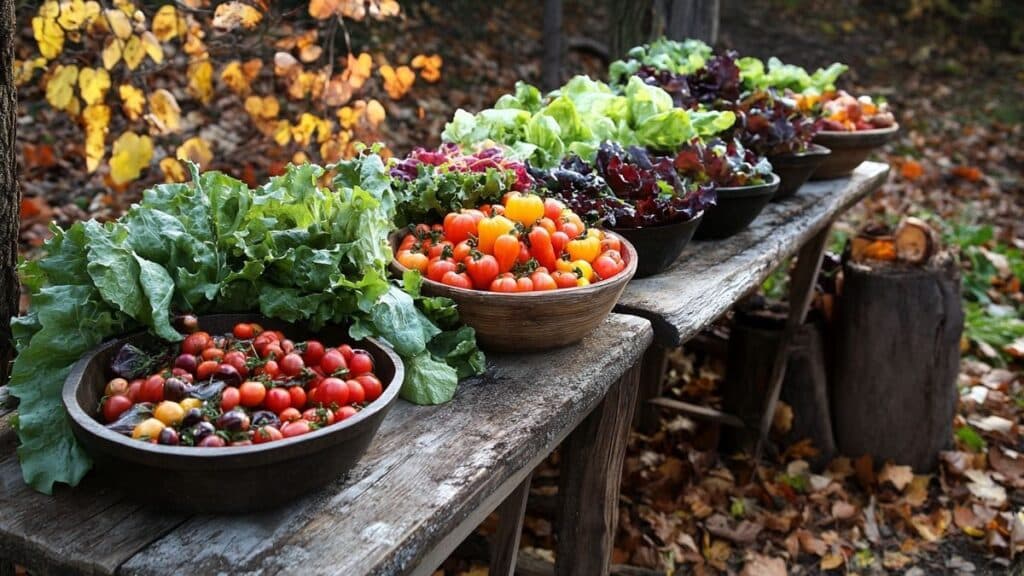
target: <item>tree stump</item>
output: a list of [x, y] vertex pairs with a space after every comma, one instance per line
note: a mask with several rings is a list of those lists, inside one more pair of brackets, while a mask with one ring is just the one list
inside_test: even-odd
[[835, 327], [836, 347], [832, 407], [838, 451], [853, 457], [869, 454], [878, 462], [889, 460], [910, 466], [919, 473], [935, 469], [939, 452], [950, 446], [957, 395], [956, 384], [959, 366], [959, 346], [964, 318], [961, 301], [959, 272], [952, 258], [945, 256], [934, 259], [931, 265], [919, 267], [896, 264], [877, 264], [871, 267], [851, 262], [845, 263], [843, 288], [838, 301]]
[[[757, 427], [764, 409], [774, 360], [783, 335], [786, 315], [784, 309], [780, 314], [763, 311], [736, 313], [730, 334], [726, 381], [723, 393], [723, 408], [725, 412], [737, 415], [747, 424], [747, 431], [724, 431], [727, 447], [748, 448], [757, 437]], [[789, 357], [779, 399], [793, 410], [792, 426], [777, 438], [784, 448], [806, 439], [819, 453], [808, 460], [817, 468], [829, 462], [835, 454], [821, 320], [812, 318], [798, 329], [789, 347]]]

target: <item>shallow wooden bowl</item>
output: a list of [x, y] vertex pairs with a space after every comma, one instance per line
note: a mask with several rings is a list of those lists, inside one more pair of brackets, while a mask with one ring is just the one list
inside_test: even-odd
[[[194, 513], [235, 512], [262, 509], [282, 504], [341, 477], [351, 469], [363, 455], [386, 414], [397, 399], [404, 375], [404, 367], [398, 355], [375, 339], [362, 340], [355, 344], [373, 354], [375, 373], [385, 386], [381, 396], [351, 418], [304, 435], [259, 445], [215, 448], [165, 446], [139, 441], [109, 430], [97, 420], [99, 402], [109, 375], [110, 361], [123, 344], [147, 345], [159, 340], [144, 332], [105, 343], [87, 354], [74, 366], [64, 385], [62, 395], [75, 435], [94, 459], [104, 482], [119, 486], [140, 500], [177, 511]], [[253, 314], [226, 314], [200, 317], [200, 327], [212, 334], [228, 333], [237, 322], [256, 322], [269, 329], [284, 331], [296, 339], [318, 338], [328, 346], [350, 341], [345, 326], [328, 326], [318, 331]]]
[[899, 131], [899, 124], [886, 128], [851, 132], [839, 131], [822, 131], [815, 135], [812, 142], [829, 148], [832, 152], [813, 173], [811, 180], [831, 179], [848, 176], [875, 150], [890, 140]]
[[[638, 259], [636, 249], [620, 235], [605, 231], [621, 240], [626, 267], [614, 277], [588, 286], [539, 292], [503, 293], [457, 288], [423, 278], [422, 292], [427, 295], [449, 297], [457, 303], [461, 321], [475, 329], [479, 346], [486, 351], [509, 352], [542, 351], [575, 343], [581, 340], [601, 324], [611, 311], [626, 285], [636, 272]], [[400, 276], [407, 268], [392, 259], [391, 270]], [[405, 233], [392, 235], [392, 252], [398, 247]]]

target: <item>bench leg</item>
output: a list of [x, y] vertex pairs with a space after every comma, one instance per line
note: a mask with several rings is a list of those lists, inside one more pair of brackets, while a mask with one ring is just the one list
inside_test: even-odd
[[766, 401], [761, 417], [754, 459], [759, 459], [770, 431], [785, 374], [790, 345], [798, 328], [805, 322], [808, 309], [811, 303], [825, 248], [830, 232], [830, 226], [826, 226], [802, 246], [798, 254], [797, 264], [790, 277], [788, 302], [789, 310], [784, 332], [773, 364]]
[[659, 422], [659, 409], [648, 401], [661, 396], [664, 371], [666, 366], [668, 349], [655, 341], [647, 350], [641, 360], [641, 367], [637, 392], [638, 396], [633, 427], [645, 434], [650, 434], [657, 431]]
[[562, 444], [559, 491], [558, 542], [555, 570], [556, 576], [601, 576], [608, 575], [617, 522], [619, 492], [624, 459], [637, 396], [641, 367], [634, 366], [612, 385], [605, 397]]
[[497, 510], [499, 519], [498, 530], [493, 543], [488, 575], [497, 576], [514, 576], [525, 511], [530, 487], [531, 472], [522, 482], [504, 501]]
[[0, 558], [0, 576], [15, 576], [16, 572], [14, 565], [14, 563], [6, 559]]

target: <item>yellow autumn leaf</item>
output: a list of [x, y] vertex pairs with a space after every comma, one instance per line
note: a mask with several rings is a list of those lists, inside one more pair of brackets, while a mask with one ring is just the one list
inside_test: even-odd
[[56, 20], [60, 14], [60, 4], [55, 0], [46, 0], [41, 4], [37, 15], [42, 18], [52, 20]]
[[33, 79], [37, 70], [46, 70], [47, 66], [47, 59], [42, 56], [37, 58], [23, 61], [15, 60], [15, 86], [20, 86], [25, 84]]
[[355, 126], [362, 114], [362, 112], [350, 106], [345, 106], [338, 109], [336, 113], [340, 124], [343, 129], [349, 130]]
[[105, 153], [105, 140], [110, 123], [111, 111], [108, 106], [101, 104], [96, 104], [85, 107], [82, 114], [82, 120], [85, 126], [85, 147], [87, 172], [92, 173], [98, 169]]
[[149, 31], [146, 31], [141, 34], [141, 43], [145, 53], [157, 64], [163, 63], [164, 54], [163, 49], [159, 41], [153, 33]]
[[298, 144], [302, 146], [306, 146], [310, 143], [312, 136], [318, 125], [318, 119], [313, 115], [309, 113], [303, 113], [300, 117], [299, 122], [291, 128], [292, 139]]
[[64, 43], [65, 35], [63, 30], [60, 26], [54, 19], [37, 16], [32, 19], [33, 35], [37, 42], [39, 49], [41, 55], [50, 61], [55, 58], [62, 52]]
[[210, 102], [214, 95], [213, 80], [213, 67], [210, 61], [204, 60], [190, 63], [187, 70], [188, 84], [187, 89], [190, 94], [202, 103], [206, 104]]
[[251, 90], [251, 83], [256, 79], [262, 66], [262, 62], [257, 59], [252, 59], [243, 64], [237, 60], [229, 62], [222, 70], [220, 76], [221, 81], [234, 93], [240, 96], [248, 94]]
[[82, 98], [87, 105], [92, 105], [102, 101], [111, 85], [110, 78], [107, 70], [100, 68], [83, 68], [80, 72], [78, 78], [78, 82]]
[[320, 45], [311, 44], [301, 48], [299, 58], [303, 62], [310, 63], [318, 59], [321, 55], [323, 50]]
[[271, 119], [276, 118], [279, 113], [279, 102], [275, 97], [271, 96], [260, 97], [260, 96], [253, 95], [246, 98], [244, 105], [245, 109], [250, 116], [257, 120], [264, 119]]
[[111, 71], [122, 58], [122, 48], [123, 42], [115, 38], [111, 37], [106, 40], [105, 46], [101, 54], [104, 68]]
[[342, 74], [342, 78], [351, 86], [353, 90], [357, 90], [362, 87], [365, 82], [370, 76], [372, 72], [372, 57], [367, 53], [363, 52], [357, 58], [349, 54], [346, 68]]
[[397, 100], [403, 97], [409, 90], [415, 82], [416, 74], [407, 66], [401, 66], [396, 69], [388, 65], [380, 66], [379, 72], [384, 81], [385, 90], [392, 99]]
[[218, 29], [225, 31], [230, 31], [236, 29], [241, 26], [246, 29], [252, 29], [261, 21], [263, 16], [261, 12], [255, 8], [249, 5], [239, 1], [230, 1], [218, 5], [215, 11], [213, 21], [213, 26]]
[[177, 148], [176, 153], [176, 157], [181, 160], [189, 160], [203, 167], [209, 167], [213, 159], [213, 154], [211, 148], [210, 143], [201, 137], [197, 136], [188, 139]]
[[321, 144], [320, 149], [321, 160], [326, 163], [332, 163], [340, 160], [345, 156], [346, 148], [350, 138], [350, 132], [340, 132], [337, 136], [326, 141]]
[[154, 16], [151, 26], [151, 30], [154, 35], [160, 42], [165, 42], [184, 34], [187, 29], [185, 19], [178, 12], [176, 8], [173, 4], [168, 4], [161, 7]]
[[369, 3], [369, 12], [372, 17], [378, 20], [399, 15], [400, 10], [400, 6], [397, 0], [371, 0]]
[[184, 52], [195, 60], [206, 58], [208, 57], [207, 48], [203, 40], [205, 33], [201, 25], [197, 22], [191, 22], [188, 26], [188, 30], [186, 31], [185, 42], [183, 49]]
[[138, 36], [133, 35], [124, 43], [122, 56], [127, 67], [131, 70], [135, 70], [142, 62], [145, 57], [146, 53], [144, 46]]
[[59, 8], [59, 15], [56, 21], [64, 31], [69, 31], [78, 30], [87, 20], [86, 6], [84, 0], [66, 0], [60, 3]]
[[143, 111], [146, 101], [144, 92], [140, 89], [128, 84], [119, 85], [118, 91], [122, 104], [122, 110], [129, 119], [136, 120], [142, 116]]
[[169, 183], [184, 182], [186, 178], [185, 169], [181, 162], [175, 158], [168, 156], [160, 159], [159, 166], [164, 175], [165, 182]]
[[149, 100], [150, 114], [147, 115], [147, 119], [156, 129], [158, 134], [163, 134], [177, 132], [180, 130], [180, 108], [173, 94], [165, 89], [159, 89], [152, 92], [149, 96]]
[[439, 81], [441, 76], [441, 69], [443, 62], [441, 56], [436, 54], [428, 56], [423, 54], [419, 54], [413, 58], [411, 64], [412, 68], [420, 70], [420, 75], [425, 81], [433, 83]]
[[151, 138], [145, 135], [140, 136], [130, 131], [122, 134], [113, 144], [111, 157], [109, 162], [111, 180], [116, 184], [121, 185], [137, 179], [141, 174], [142, 170], [149, 166], [153, 155], [153, 144]]
[[314, 18], [320, 20], [324, 20], [335, 16], [338, 12], [340, 2], [337, 0], [311, 0], [309, 6], [309, 14]]
[[127, 40], [132, 34], [133, 27], [128, 15], [123, 10], [110, 9], [104, 10], [104, 16], [103, 20], [109, 28], [109, 31], [122, 40]]
[[323, 98], [324, 102], [327, 106], [334, 107], [341, 106], [350, 100], [352, 96], [352, 88], [350, 84], [340, 77], [342, 75], [337, 75], [329, 81], [324, 89]]
[[366, 112], [367, 119], [374, 128], [378, 127], [380, 123], [384, 121], [386, 114], [384, 107], [377, 99], [372, 99], [367, 103]]
[[291, 140], [292, 134], [291, 127], [288, 121], [282, 119], [277, 122], [272, 131], [272, 136], [275, 142], [280, 146], [286, 146]]
[[56, 109], [65, 110], [69, 110], [73, 102], [77, 102], [74, 96], [74, 89], [78, 75], [78, 67], [74, 65], [57, 65], [52, 75], [46, 85], [46, 100]]

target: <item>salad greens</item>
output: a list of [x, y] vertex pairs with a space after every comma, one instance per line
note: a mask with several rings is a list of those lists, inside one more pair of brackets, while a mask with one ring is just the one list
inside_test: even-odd
[[18, 450], [25, 482], [48, 494], [56, 481], [75, 485], [90, 468], [90, 459], [74, 439], [61, 402], [61, 387], [74, 362], [106, 338], [145, 328], [170, 341], [182, 339], [169, 322], [172, 312], [214, 313], [250, 310], [291, 322], [305, 321], [315, 328], [328, 323], [351, 322], [351, 337], [378, 336], [388, 341], [403, 358], [407, 369], [400, 395], [415, 403], [440, 403], [451, 399], [460, 376], [483, 373], [484, 359], [471, 328], [459, 327], [453, 301], [419, 296], [413, 277], [398, 286], [387, 281], [387, 266], [392, 258], [387, 239], [399, 201], [381, 157], [371, 153], [337, 165], [333, 191], [319, 185], [326, 170], [316, 165], [292, 166], [256, 190], [222, 173], [192, 171], [193, 183], [154, 186], [119, 220], [102, 224], [95, 221], [79, 222], [66, 230], [55, 227], [42, 259], [24, 262], [19, 271], [32, 296], [29, 314], [11, 320], [18, 353], [10, 384], [11, 393], [20, 399], [17, 429], [21, 443]]
[[744, 88], [751, 90], [762, 90], [772, 88], [780, 91], [790, 90], [796, 93], [814, 93], [819, 94], [836, 88], [835, 83], [840, 75], [847, 71], [849, 66], [839, 63], [833, 63], [827, 68], [817, 70], [813, 73], [809, 73], [802, 67], [781, 62], [777, 57], [771, 57], [768, 61], [767, 66], [759, 59], [752, 57], [744, 57], [737, 60]]
[[574, 154], [588, 161], [593, 160], [601, 143], [609, 140], [625, 146], [637, 145], [655, 150], [672, 151], [695, 138], [709, 137], [731, 127], [735, 119], [732, 112], [691, 111], [673, 107], [672, 97], [660, 88], [648, 85], [638, 78], [632, 77], [619, 95], [608, 85], [585, 76], [577, 76], [542, 100], [537, 89], [519, 82], [514, 94], [503, 96], [494, 107], [474, 115], [460, 109], [446, 126], [442, 136], [444, 140], [472, 148], [488, 141], [510, 146], [512, 158], [529, 161], [531, 165], [544, 168], [554, 167], [566, 156]]
[[628, 59], [614, 61], [609, 68], [609, 76], [611, 84], [625, 84], [643, 65], [678, 74], [690, 74], [705, 66], [705, 62], [713, 53], [712, 48], [701, 40], [689, 39], [679, 42], [662, 37], [649, 44], [632, 48], [627, 54]]

